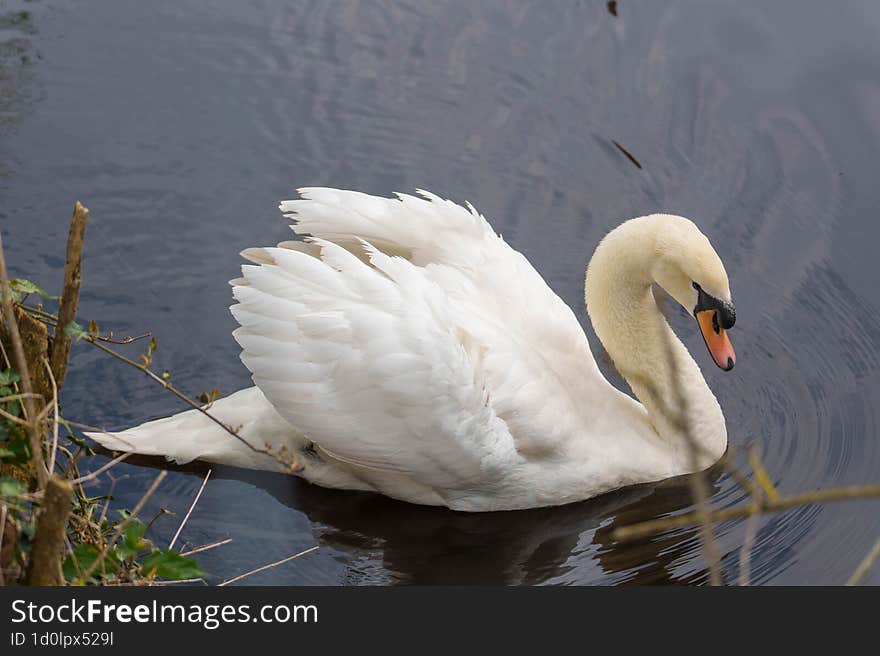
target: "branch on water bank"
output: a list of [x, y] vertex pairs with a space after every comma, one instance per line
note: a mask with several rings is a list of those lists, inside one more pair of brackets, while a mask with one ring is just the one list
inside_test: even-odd
[[70, 482], [53, 475], [47, 482], [41, 503], [41, 509], [29, 565], [28, 585], [39, 586], [56, 586], [65, 584], [62, 572], [62, 558], [67, 525], [71, 509], [73, 486]]
[[65, 379], [71, 342], [71, 338], [63, 330], [64, 326], [75, 320], [79, 298], [82, 278], [82, 256], [84, 235], [90, 211], [78, 201], [75, 203], [68, 236], [63, 289], [58, 314], [58, 322], [55, 329], [51, 359], [51, 367], [59, 389], [63, 384]]
[[13, 305], [12, 290], [9, 282], [3, 249], [2, 236], [0, 236], [0, 305], [2, 305], [2, 314], [11, 346], [14, 366], [19, 376], [20, 391], [25, 395], [23, 402], [28, 421], [27, 431], [30, 445], [33, 474], [36, 478], [38, 489], [44, 489], [48, 478], [43, 459], [42, 444], [42, 437], [37, 420], [37, 407], [31, 395], [34, 391], [16, 316]]
[[252, 451], [272, 458], [281, 464], [291, 473], [298, 472], [302, 468], [292, 457], [285, 459], [283, 453], [275, 453], [268, 448], [262, 448], [254, 446], [245, 439], [234, 429], [210, 413], [201, 405], [181, 392], [168, 380], [164, 379], [149, 369], [147, 364], [136, 362], [102, 344], [92, 335], [87, 334], [82, 336], [82, 340], [88, 343], [118, 360], [142, 372], [150, 379], [157, 383], [194, 409], [200, 412]]

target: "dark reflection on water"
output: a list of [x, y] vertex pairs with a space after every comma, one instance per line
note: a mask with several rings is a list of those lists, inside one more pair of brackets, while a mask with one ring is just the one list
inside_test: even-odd
[[[732, 448], [760, 447], [773, 480], [783, 492], [877, 481], [880, 464], [876, 435], [880, 380], [880, 297], [876, 274], [880, 197], [874, 165], [880, 156], [880, 10], [878, 3], [624, 2], [613, 18], [602, 1], [560, 3], [288, 2], [264, 0], [246, 3], [9, 2], [0, 10], [0, 221], [13, 270], [50, 286], [61, 278], [61, 250], [72, 201], [79, 197], [93, 210], [87, 245], [82, 314], [121, 334], [153, 330], [159, 343], [155, 366], [169, 369], [183, 389], [232, 391], [249, 384], [232, 339], [227, 279], [236, 276], [239, 249], [289, 238], [275, 205], [298, 185], [324, 184], [380, 193], [423, 187], [476, 205], [511, 243], [524, 252], [583, 321], [582, 272], [600, 236], [624, 218], [660, 210], [689, 215], [701, 225], [725, 260], [737, 302], [737, 368], [727, 376], [710, 366], [691, 320], [672, 308], [674, 327], [698, 358], [728, 417]], [[689, 495], [679, 480], [638, 488], [562, 508], [474, 516], [316, 488], [279, 475], [217, 469], [182, 537], [192, 546], [231, 536], [233, 542], [201, 556], [214, 581], [320, 543], [319, 552], [252, 578], [253, 583], [702, 583], [706, 577], [695, 532], [682, 530], [630, 545], [613, 544], [613, 527], [690, 509]], [[852, 503], [803, 508], [762, 520], [750, 566], [755, 583], [843, 582], [880, 533], [876, 503]], [[181, 409], [173, 399], [113, 362], [82, 348], [75, 350], [63, 410], [81, 421], [118, 428]], [[172, 472], [149, 506], [185, 511], [205, 471], [198, 466]], [[117, 468], [116, 504], [131, 507], [155, 475], [154, 465], [134, 464]], [[718, 527], [726, 578], [735, 581], [744, 525], [734, 521]], [[724, 508], [744, 499], [729, 475], [712, 474], [713, 503]], [[166, 518], [156, 525], [156, 541], [170, 540], [177, 522]], [[599, 363], [607, 370], [599, 344], [587, 326]], [[636, 168], [615, 142], [643, 165]]]

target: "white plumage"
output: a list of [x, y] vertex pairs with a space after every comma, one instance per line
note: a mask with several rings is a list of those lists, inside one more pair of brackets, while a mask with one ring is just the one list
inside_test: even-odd
[[[301, 199], [281, 202], [281, 209], [305, 240], [246, 250], [242, 277], [233, 281], [233, 315], [241, 326], [233, 333], [256, 386], [217, 401], [210, 410], [254, 445], [290, 450], [302, 466], [300, 475], [319, 485], [375, 491], [408, 501], [474, 511], [521, 508], [572, 502], [627, 484], [656, 480], [709, 464], [725, 450], [716, 433], [703, 440], [711, 453], [688, 465], [681, 451], [681, 438], [641, 405], [612, 387], [599, 372], [582, 329], [572, 312], [521, 254], [504, 242], [480, 214], [423, 191], [391, 199], [332, 189], [299, 189]], [[246, 448], [195, 410], [119, 432], [89, 434], [108, 448], [164, 455], [179, 462], [200, 459], [254, 468], [275, 468], [277, 463]], [[684, 360], [671, 368], [655, 361], [648, 369], [662, 386], [696, 373], [699, 380], [682, 380], [691, 401], [682, 411], [707, 430], [724, 433], [723, 416], [687, 351]], [[643, 236], [679, 223], [687, 220], [656, 214], [642, 230]], [[643, 311], [663, 322], [643, 329], [648, 332], [669, 330], [652, 301]], [[615, 299], [601, 299], [602, 313], [615, 315]], [[700, 266], [717, 278], [715, 261]], [[631, 240], [629, 247], [638, 251], [649, 247]], [[637, 349], [631, 341], [617, 348]]]

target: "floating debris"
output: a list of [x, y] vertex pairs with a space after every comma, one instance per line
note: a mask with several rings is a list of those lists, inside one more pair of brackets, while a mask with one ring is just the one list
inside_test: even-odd
[[615, 140], [611, 139], [612, 143], [640, 170], [643, 168], [637, 159], [626, 149], [619, 143]]

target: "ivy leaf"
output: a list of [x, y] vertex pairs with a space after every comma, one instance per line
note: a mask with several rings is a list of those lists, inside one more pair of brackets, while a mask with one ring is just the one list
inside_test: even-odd
[[[89, 543], [80, 543], [74, 550], [73, 554], [69, 554], [65, 559], [62, 568], [65, 579], [70, 582], [78, 578], [91, 568], [100, 555], [99, 547]], [[113, 553], [108, 552], [101, 563], [93, 570], [92, 577], [99, 578], [116, 572], [120, 564], [118, 559]]]
[[204, 577], [205, 573], [193, 559], [184, 557], [178, 553], [170, 550], [156, 550], [141, 562], [142, 571], [145, 575], [154, 574], [159, 578], [175, 580]]
[[8, 386], [19, 381], [20, 377], [18, 373], [12, 369], [7, 369], [4, 371], [0, 372], [0, 385], [4, 386]]
[[122, 543], [117, 549], [124, 559], [136, 554], [150, 547], [151, 543], [143, 537], [146, 531], [146, 525], [138, 519], [133, 519], [125, 529]]
[[0, 479], [0, 497], [9, 498], [17, 498], [27, 490], [27, 486], [20, 481], [8, 476], [2, 476]]
[[70, 338], [78, 341], [88, 334], [79, 324], [74, 321], [72, 321], [65, 326], [64, 325], [63, 332]]
[[9, 281], [9, 283], [14, 295], [17, 293], [19, 296], [30, 294], [37, 294], [44, 298], [48, 299], [57, 298], [51, 296], [45, 291], [34, 283], [28, 280], [21, 278], [16, 278]]
[[[12, 429], [7, 428], [6, 433], [6, 439], [2, 441], [2, 447], [0, 455], [0, 460], [10, 463], [18, 464], [26, 462], [30, 459], [30, 453], [27, 434], [18, 427], [12, 427]], [[0, 424], [0, 437], [3, 436], [2, 424]]]

